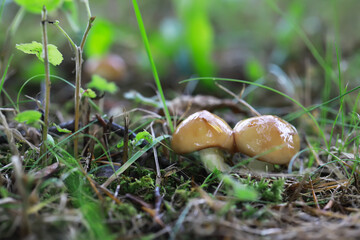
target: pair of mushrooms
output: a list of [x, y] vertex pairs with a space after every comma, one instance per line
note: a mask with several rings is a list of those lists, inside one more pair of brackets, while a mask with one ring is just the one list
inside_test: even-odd
[[200, 158], [207, 169], [213, 171], [215, 168], [221, 171], [227, 171], [230, 167], [224, 162], [221, 151], [225, 150], [231, 153], [240, 152], [245, 154], [251, 157], [255, 157], [259, 160], [273, 164], [287, 164], [291, 159], [300, 149], [300, 140], [297, 131], [292, 125], [278, 117], [270, 115], [266, 115], [254, 117], [240, 121], [236, 125], [233, 129], [221, 118], [205, 110], [194, 113], [180, 123], [173, 134], [171, 144], [174, 151], [179, 154], [184, 154], [199, 151]]

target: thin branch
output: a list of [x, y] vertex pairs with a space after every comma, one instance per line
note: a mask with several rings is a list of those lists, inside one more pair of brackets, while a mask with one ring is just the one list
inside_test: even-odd
[[75, 89], [75, 109], [74, 128], [75, 135], [74, 140], [74, 155], [77, 160], [78, 157], [78, 136], [77, 138], [79, 128], [80, 108], [80, 93], [81, 81], [81, 77], [82, 55], [82, 51], [80, 47], [76, 47], [76, 75], [75, 84], [76, 82]]
[[[42, 19], [41, 24], [42, 24], [43, 46], [44, 59], [45, 75], [45, 98], [43, 102], [45, 105], [44, 118], [44, 122], [42, 132], [42, 143], [40, 152], [40, 156], [42, 156], [47, 150], [46, 145], [48, 130], [49, 109], [50, 105], [50, 86], [51, 88], [50, 75], [49, 63], [48, 54], [48, 48], [47, 29], [47, 25], [46, 27], [47, 21], [47, 13], [46, 8], [44, 5], [42, 12]], [[44, 163], [45, 164], [47, 164], [47, 157], [45, 154]]]
[[85, 4], [88, 16], [88, 18], [92, 18], [90, 17], [92, 16], [90, 7], [89, 2], [88, 0], [82, 0], [84, 3]]
[[239, 102], [248, 108], [249, 108], [249, 109], [252, 113], [253, 114], [257, 116], [261, 116], [261, 114], [257, 111], [249, 104], [244, 100], [242, 99], [238, 96], [223, 86], [215, 82], [216, 85], [221, 89], [227, 93], [232, 96]]
[[60, 25], [58, 20], [56, 20], [53, 24], [63, 33], [68, 40], [71, 45], [72, 46], [74, 51], [75, 51], [77, 46], [76, 45], [70, 37], [66, 32]]
[[88, 24], [85, 32], [82, 39], [80, 46], [81, 50], [83, 50], [84, 46], [85, 43], [89, 32], [91, 28], [96, 17], [94, 16], [93, 16], [89, 18]]
[[[161, 175], [159, 162], [158, 157], [157, 151], [155, 145], [153, 148], [154, 159], [156, 168], [156, 183], [158, 187], [161, 183]], [[153, 121], [150, 125], [151, 133], [152, 137], [155, 138], [155, 133], [153, 127], [153, 123], [154, 123]]]

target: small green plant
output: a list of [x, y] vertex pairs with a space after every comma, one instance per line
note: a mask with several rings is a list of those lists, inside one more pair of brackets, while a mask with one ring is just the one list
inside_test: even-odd
[[[130, 156], [133, 155], [134, 152], [141, 150], [141, 146], [143, 145], [145, 141], [150, 144], [154, 143], [153, 142], [153, 138], [151, 134], [145, 130], [144, 130], [141, 132], [137, 133], [135, 138], [131, 140], [128, 141], [128, 153]], [[117, 148], [123, 148], [124, 146], [124, 141], [122, 140], [117, 144]]]
[[242, 201], [254, 201], [258, 199], [258, 194], [255, 188], [254, 188], [247, 184], [244, 184], [236, 180], [236, 179], [229, 175], [225, 175], [221, 177], [223, 181], [224, 181], [225, 185], [229, 187], [228, 192], [230, 192], [237, 200]]
[[75, 53], [75, 109], [74, 126], [74, 130], [76, 134], [74, 138], [74, 153], [76, 160], [78, 157], [78, 138], [77, 136], [79, 128], [80, 118], [80, 112], [81, 90], [81, 75], [83, 59], [83, 52], [86, 40], [90, 30], [96, 17], [92, 16], [90, 8], [89, 1], [87, 0], [83, 0], [87, 11], [88, 19], [88, 23], [80, 43], [80, 45], [76, 45], [74, 41], [71, 38], [61, 26], [59, 21], [54, 22], [55, 26], [62, 32], [72, 46], [72, 49]]
[[34, 124], [39, 123], [42, 114], [38, 111], [32, 110], [28, 110], [19, 113], [15, 116], [15, 120], [19, 122], [22, 122], [30, 125]]
[[[41, 44], [35, 41], [31, 43], [24, 44], [20, 44], [16, 45], [17, 48], [25, 53], [30, 54], [35, 54], [40, 60], [44, 62], [45, 74], [45, 96], [43, 102], [44, 106], [44, 120], [42, 132], [42, 139], [43, 143], [45, 143], [47, 139], [48, 133], [49, 116], [50, 104], [50, 74], [49, 63], [55, 65], [59, 65], [63, 59], [62, 54], [58, 51], [56, 46], [48, 44], [47, 33], [47, 12], [46, 7], [44, 1], [38, 0], [34, 3], [31, 1], [23, 0], [19, 0], [18, 3], [26, 9], [33, 12], [37, 13], [40, 11], [42, 14], [41, 22], [42, 24], [42, 33], [43, 43]], [[45, 165], [47, 164], [46, 145], [47, 144], [41, 144], [40, 155], [45, 157], [43, 162]], [[59, 4], [60, 0], [55, 0], [53, 1], [48, 1], [47, 4], [52, 8], [56, 8]]]
[[[16, 48], [21, 51], [27, 54], [34, 54], [40, 61], [44, 62], [44, 55], [43, 44], [40, 43], [35, 41], [33, 41], [30, 43], [16, 44]], [[52, 44], [47, 44], [48, 49], [49, 63], [50, 63], [55, 66], [59, 65], [63, 62], [63, 57], [60, 51], [58, 50], [56, 46]]]
[[108, 92], [112, 94], [116, 93], [118, 90], [118, 88], [114, 82], [109, 82], [104, 78], [98, 75], [93, 75], [91, 79], [91, 82], [86, 85], [90, 88], [96, 89], [97, 90], [101, 92]]
[[282, 201], [282, 196], [284, 189], [284, 184], [285, 182], [283, 178], [272, 180], [264, 178], [259, 181], [260, 180], [252, 180], [249, 176], [247, 179], [243, 179], [241, 180], [245, 185], [253, 187], [258, 193], [259, 195], [259, 199], [266, 201], [273, 202], [277, 203]]

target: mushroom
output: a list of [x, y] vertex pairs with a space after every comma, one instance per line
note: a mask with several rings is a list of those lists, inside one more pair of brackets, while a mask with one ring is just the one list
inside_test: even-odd
[[206, 168], [210, 171], [217, 169], [221, 171], [225, 171], [229, 169], [229, 166], [225, 163], [221, 149], [226, 150], [230, 152], [234, 152], [234, 138], [232, 129], [223, 119], [205, 110], [194, 113], [181, 122], [173, 134], [171, 144], [173, 150], [179, 154], [187, 154], [195, 151], [199, 151], [201, 161], [202, 161]]
[[121, 82], [126, 74], [126, 65], [122, 57], [119, 56], [114, 54], [111, 54], [106, 56], [99, 58], [94, 57], [87, 60], [84, 65], [84, 70], [87, 74], [92, 75], [96, 74], [110, 81], [116, 81]]
[[243, 120], [237, 123], [234, 129], [234, 138], [237, 151], [245, 154], [251, 157], [255, 157], [262, 161], [273, 164], [288, 164], [292, 158], [300, 149], [300, 140], [297, 131], [294, 126], [279, 117], [270, 115], [264, 115]]

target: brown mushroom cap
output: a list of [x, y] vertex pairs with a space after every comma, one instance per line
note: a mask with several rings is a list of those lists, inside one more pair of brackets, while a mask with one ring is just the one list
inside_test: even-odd
[[217, 116], [205, 110], [194, 113], [191, 115], [182, 122], [178, 126], [173, 134], [171, 144], [172, 148], [176, 153], [183, 154], [189, 153], [195, 151], [202, 150], [202, 149], [215, 147], [220, 148], [227, 150], [231, 152], [234, 150], [234, 139], [231, 128], [224, 120]]
[[114, 54], [110, 54], [101, 58], [91, 58], [87, 60], [84, 64], [84, 71], [90, 75], [92, 75], [96, 74], [110, 81], [119, 81], [123, 80], [124, 77], [126, 72], [126, 65], [122, 57], [119, 56]]
[[274, 164], [287, 164], [291, 159], [300, 149], [300, 140], [296, 129], [292, 125], [278, 117], [269, 115], [265, 115], [247, 119], [239, 122], [234, 128], [234, 137], [237, 150], [251, 157], [258, 156], [257, 159]]

